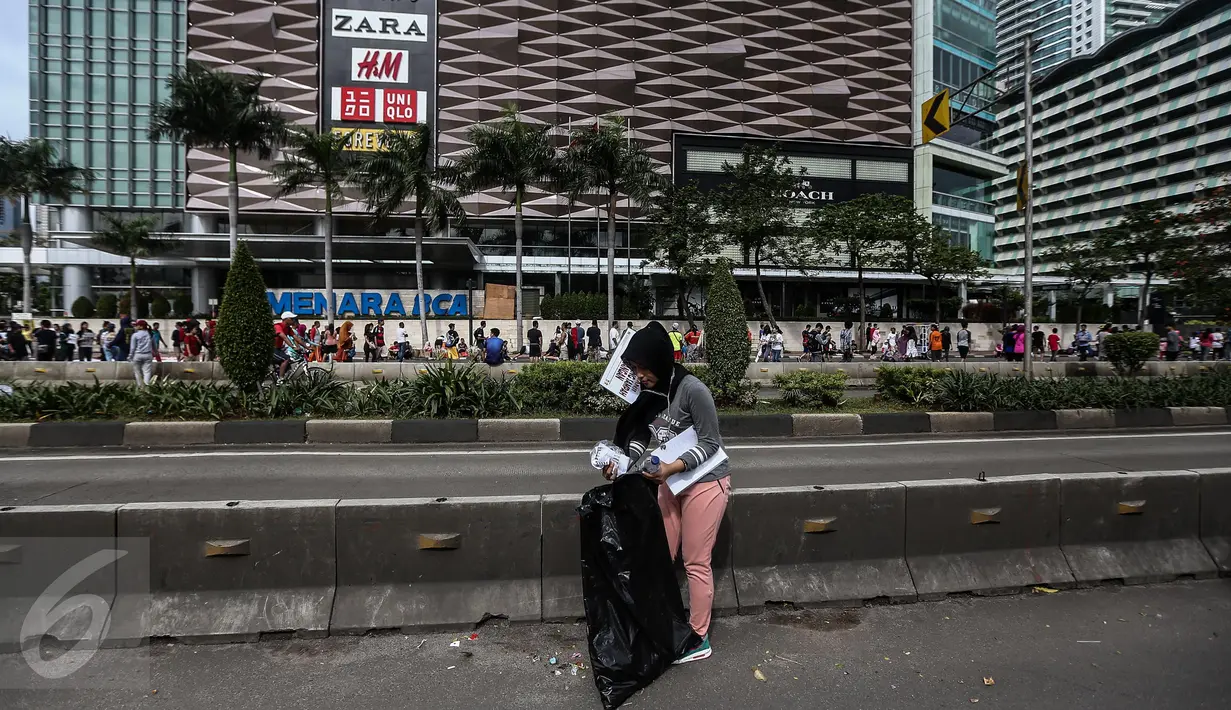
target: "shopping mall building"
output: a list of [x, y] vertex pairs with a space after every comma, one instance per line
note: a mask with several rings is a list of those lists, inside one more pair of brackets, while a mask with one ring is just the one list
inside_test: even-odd
[[[179, 244], [170, 254], [141, 262], [139, 284], [156, 290], [189, 292], [198, 312], [217, 300], [228, 263], [226, 155], [148, 140], [150, 108], [168, 95], [164, 79], [187, 60], [263, 78], [262, 94], [297, 125], [320, 130], [357, 129], [355, 148], [370, 149], [379, 130], [431, 120], [445, 161], [466, 149], [466, 128], [514, 102], [529, 119], [557, 126], [562, 148], [566, 130], [617, 113], [675, 182], [717, 187], [724, 181], [722, 166], [748, 144], [772, 144], [808, 173], [799, 208], [808, 209], [874, 192], [908, 196], [959, 242], [992, 257], [994, 226], [991, 180], [1008, 172], [1007, 163], [989, 152], [995, 117], [979, 113], [943, 138], [920, 147], [918, 104], [941, 87], [959, 88], [995, 65], [995, 7], [992, 0], [730, 0], [719, 2], [668, 0], [110, 0], [104, 8], [85, 0], [30, 0], [31, 134], [52, 140], [65, 157], [96, 172], [89, 192], [66, 205], [39, 205], [34, 265], [59, 307], [127, 285], [125, 259], [87, 247], [104, 213], [154, 213]], [[264, 164], [249, 154], [240, 158], [240, 228], [274, 291], [312, 292], [323, 286], [323, 199], [312, 191], [280, 198]], [[558, 195], [540, 191], [525, 203], [525, 288], [538, 293], [604, 290], [606, 224], [593, 198], [570, 205]], [[464, 293], [468, 284], [513, 283], [513, 222], [509, 195], [489, 191], [465, 198], [468, 219], [426, 240], [425, 287], [435, 293]], [[356, 200], [336, 211], [335, 284], [339, 292], [412, 292], [416, 285], [410, 221], [375, 231]], [[850, 295], [855, 279], [839, 262], [806, 277], [786, 264], [764, 270], [772, 311], [786, 316]], [[640, 210], [620, 203], [616, 273], [653, 283], [662, 315], [674, 309], [665, 272], [647, 264], [647, 225]], [[869, 295], [897, 309], [921, 295], [919, 279], [903, 273], [871, 273]], [[20, 249], [0, 246], [0, 271], [20, 265]], [[751, 302], [751, 271], [742, 254], [732, 253]]]

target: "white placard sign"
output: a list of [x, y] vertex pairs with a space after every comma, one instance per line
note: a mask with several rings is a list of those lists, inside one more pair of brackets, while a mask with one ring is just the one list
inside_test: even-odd
[[640, 385], [637, 379], [636, 371], [625, 362], [622, 357], [631, 339], [632, 334], [628, 333], [620, 342], [611, 356], [606, 369], [599, 382], [602, 386], [631, 404], [636, 401], [640, 393]]

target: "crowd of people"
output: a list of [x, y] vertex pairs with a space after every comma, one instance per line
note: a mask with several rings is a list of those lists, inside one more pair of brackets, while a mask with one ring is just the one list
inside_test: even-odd
[[91, 329], [88, 322], [82, 322], [75, 330], [71, 323], [55, 325], [49, 320], [43, 320], [31, 331], [20, 321], [0, 321], [0, 360], [70, 361], [129, 361], [133, 359], [132, 337], [143, 327], [149, 333], [151, 358], [156, 362], [162, 362], [164, 355], [177, 361], [206, 361], [214, 358], [213, 337], [215, 321], [202, 322], [192, 318], [175, 324], [168, 338], [157, 322], [150, 324], [143, 320], [135, 320], [122, 313], [118, 323], [104, 321], [97, 332]]

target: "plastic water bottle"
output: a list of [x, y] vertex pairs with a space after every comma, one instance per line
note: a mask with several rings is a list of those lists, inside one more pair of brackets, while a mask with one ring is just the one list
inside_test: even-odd
[[652, 474], [657, 474], [660, 469], [660, 459], [656, 456], [651, 456], [644, 466], [644, 472]]

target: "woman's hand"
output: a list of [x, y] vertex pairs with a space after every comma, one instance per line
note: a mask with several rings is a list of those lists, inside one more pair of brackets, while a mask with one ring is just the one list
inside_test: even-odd
[[602, 471], [602, 475], [606, 480], [611, 481], [615, 479], [618, 472], [617, 463], [613, 462], [606, 465]]
[[664, 483], [669, 476], [685, 471], [685, 464], [681, 459], [670, 463], [664, 463], [660, 464], [659, 471], [656, 473], [643, 472], [642, 475], [648, 479], [660, 484]]

